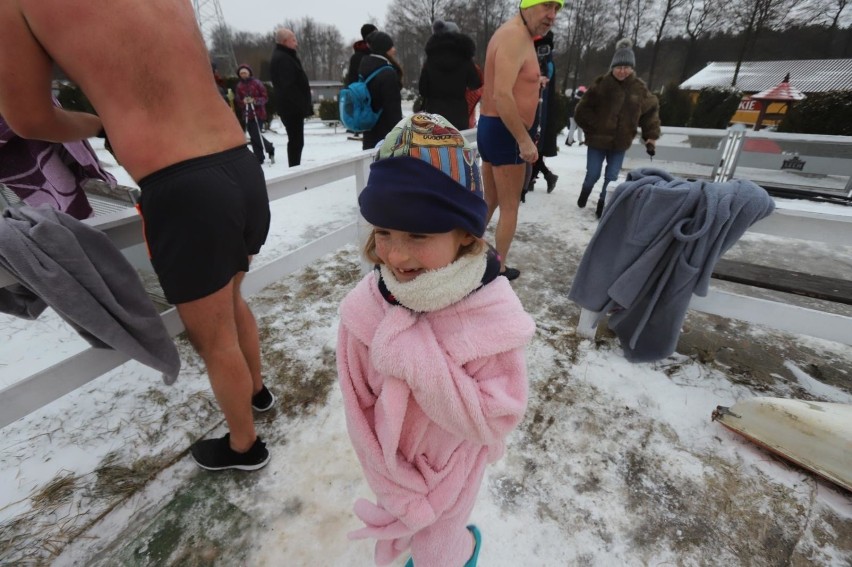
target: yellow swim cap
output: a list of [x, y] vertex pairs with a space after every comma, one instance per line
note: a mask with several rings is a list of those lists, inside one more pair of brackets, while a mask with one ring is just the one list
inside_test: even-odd
[[564, 7], [564, 0], [521, 0], [519, 8], [523, 9], [531, 7], [535, 5], [547, 2], [555, 2], [559, 4], [560, 8]]

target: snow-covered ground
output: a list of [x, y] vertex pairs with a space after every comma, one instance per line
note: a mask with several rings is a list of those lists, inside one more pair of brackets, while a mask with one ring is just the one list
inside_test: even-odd
[[[802, 336], [792, 336], [700, 314], [689, 315], [677, 354], [655, 364], [630, 364], [621, 356], [617, 341], [607, 333], [596, 341], [582, 340], [573, 332], [579, 310], [566, 297], [576, 265], [596, 226], [593, 208], [577, 209], [576, 200], [585, 165], [585, 148], [560, 146], [560, 154], [546, 162], [560, 178], [555, 192], [546, 195], [542, 186], [527, 196], [509, 263], [523, 270], [514, 287], [539, 328], [528, 352], [530, 399], [527, 417], [511, 438], [506, 457], [489, 469], [473, 517], [484, 537], [481, 567], [573, 565], [852, 565], [852, 495], [770, 455], [710, 420], [712, 410], [751, 396], [766, 395], [852, 403], [852, 348]], [[273, 454], [269, 465], [257, 473], [206, 473], [193, 466], [186, 450], [193, 440], [224, 429], [199, 359], [183, 339], [178, 340], [184, 368], [175, 386], [164, 386], [155, 371], [130, 362], [2, 430], [0, 454], [0, 565], [129, 565], [366, 566], [373, 563], [370, 543], [347, 541], [346, 533], [360, 526], [350, 508], [355, 498], [370, 496], [346, 433], [334, 362], [338, 303], [361, 276], [358, 250], [352, 244], [250, 298], [260, 326], [267, 384], [280, 396], [277, 410], [258, 416], [258, 429]], [[351, 180], [283, 199], [273, 205], [273, 231], [257, 262], [262, 263], [353, 220], [357, 212]], [[33, 323], [0, 316], [0, 386], [84, 344], [56, 315], [49, 311]], [[852, 277], [852, 251], [808, 245], [789, 247], [778, 239], [748, 235], [741, 244], [754, 254], [829, 256], [835, 273]], [[360, 152], [360, 142], [347, 140], [345, 133], [312, 120], [306, 128], [305, 166]], [[286, 136], [277, 121], [268, 137], [276, 145], [278, 164], [264, 167], [269, 179], [286, 171]], [[122, 184], [133, 184], [116, 165], [111, 169]]]

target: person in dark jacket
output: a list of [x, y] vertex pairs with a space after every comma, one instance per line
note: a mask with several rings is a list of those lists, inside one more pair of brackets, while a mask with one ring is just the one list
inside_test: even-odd
[[530, 179], [522, 194], [521, 201], [525, 202], [526, 192], [533, 191], [539, 173], [542, 173], [547, 185], [547, 193], [551, 193], [555, 188], [558, 177], [545, 164], [544, 157], [554, 157], [557, 153], [556, 135], [561, 128], [556, 124], [557, 114], [555, 67], [552, 54], [553, 50], [553, 32], [549, 31], [544, 36], [534, 40], [542, 80], [546, 79], [546, 85], [542, 87], [537, 119], [540, 125], [537, 143], [539, 154], [538, 160], [533, 164]]
[[[565, 142], [566, 146], [572, 146], [575, 141], [581, 145], [585, 144], [584, 134], [582, 129], [578, 127], [575, 118], [575, 108], [586, 91], [586, 87], [581, 85], [575, 90], [566, 107], [567, 116], [569, 120], [568, 125], [568, 133]], [[576, 140], [575, 139], [576, 132]]]
[[382, 111], [377, 123], [371, 130], [363, 133], [362, 149], [373, 149], [385, 137], [402, 118], [401, 99], [401, 69], [394, 58], [395, 50], [392, 38], [386, 33], [379, 31], [374, 31], [368, 36], [367, 40], [371, 53], [363, 58], [360, 64], [359, 73], [362, 77], [366, 78], [374, 71], [382, 67], [391, 67], [377, 74], [370, 82], [368, 86], [374, 111]]
[[361, 60], [370, 53], [368, 44], [366, 40], [369, 34], [377, 30], [375, 25], [368, 23], [361, 26], [360, 32], [362, 39], [353, 43], [353, 53], [350, 57], [348, 70], [344, 81], [346, 86], [358, 80], [358, 73]]
[[302, 152], [304, 145], [304, 119], [314, 114], [309, 82], [296, 51], [298, 44], [296, 36], [292, 30], [281, 28], [276, 31], [276, 45], [271, 58], [270, 70], [275, 96], [275, 107], [284, 125], [288, 138], [287, 150], [288, 156], [288, 165], [292, 167], [300, 165]]
[[595, 183], [600, 178], [604, 159], [607, 163], [604, 184], [596, 209], [596, 216], [600, 218], [605, 204], [607, 185], [618, 177], [626, 151], [632, 144], [637, 128], [641, 128], [642, 136], [650, 154], [660, 134], [659, 104], [657, 97], [650, 92], [643, 81], [635, 75], [635, 56], [631, 48], [633, 43], [627, 38], [618, 41], [609, 72], [596, 78], [575, 109], [575, 121], [584, 130], [587, 147], [587, 168], [578, 203], [579, 208], [584, 208]]
[[424, 100], [423, 111], [442, 115], [460, 131], [469, 128], [469, 116], [466, 89], [475, 90], [482, 86], [482, 80], [474, 64], [475, 46], [474, 41], [468, 36], [460, 32], [458, 26], [452, 22], [445, 22], [439, 19], [432, 24], [433, 34], [428, 40], [425, 47], [426, 57], [419, 79], [419, 94]]
[[262, 165], [265, 160], [264, 149], [269, 156], [270, 162], [274, 164], [274, 156], [275, 152], [273, 144], [261, 135], [261, 126], [266, 120], [266, 105], [268, 98], [268, 93], [263, 83], [254, 77], [250, 66], [243, 64], [238, 67], [237, 72], [239, 80], [236, 86], [235, 101], [239, 115], [244, 122], [244, 126], [249, 135], [253, 152]]

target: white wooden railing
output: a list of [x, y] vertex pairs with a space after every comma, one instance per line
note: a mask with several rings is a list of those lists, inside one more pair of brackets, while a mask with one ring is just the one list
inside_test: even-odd
[[[790, 333], [807, 335], [845, 344], [852, 345], [852, 317], [789, 304], [781, 300], [760, 299], [723, 290], [712, 284], [706, 297], [693, 296], [688, 307], [698, 311], [766, 326]], [[799, 210], [790, 205], [778, 205], [774, 213], [751, 226], [749, 232], [820, 242], [833, 246], [843, 246], [852, 247], [852, 215], [845, 215]], [[578, 335], [594, 339], [601, 314], [582, 308], [577, 328]]]
[[[704, 177], [717, 181], [726, 181], [739, 175], [760, 182], [765, 178], [787, 187], [831, 176], [831, 183], [801, 188], [852, 200], [852, 137], [777, 133], [765, 131], [756, 132], [737, 127], [721, 130], [664, 127], [656, 148], [655, 165], [664, 169], [671, 168], [676, 176], [676, 168], [703, 167], [707, 173]], [[852, 317], [789, 304], [781, 300], [769, 300], [732, 293], [712, 285], [706, 297], [693, 296], [689, 308], [694, 310], [762, 325], [790, 333], [806, 335], [852, 345]], [[792, 203], [778, 204], [774, 213], [751, 227], [750, 232], [825, 243], [831, 246], [852, 247], [852, 210], [838, 209], [837, 213], [806, 211]], [[582, 309], [577, 328], [578, 334], [590, 338], [595, 336], [598, 321], [602, 319], [599, 313]], [[628, 151], [627, 157], [648, 162], [644, 146], [637, 140]], [[810, 155], [827, 146], [838, 156]], [[782, 151], [782, 146], [802, 151]], [[759, 141], [749, 147], [748, 140]]]
[[[48, 368], [21, 379], [0, 391], [0, 428], [28, 414], [128, 361], [128, 357], [118, 351], [89, 347], [60, 361]], [[245, 296], [253, 295], [275, 281], [348, 244], [361, 241], [363, 226], [354, 217], [351, 223], [248, 272], [241, 287]], [[307, 190], [321, 190], [324, 185], [353, 177], [353, 199], [357, 199], [357, 191], [365, 185], [373, 152], [365, 151], [356, 155], [318, 166], [294, 168], [285, 175], [266, 181], [270, 202]], [[140, 251], [144, 248], [141, 218], [132, 207], [125, 210], [82, 221], [105, 232], [137, 269], [151, 270], [147, 257]], [[169, 335], [173, 337], [185, 330], [175, 308], [170, 308], [161, 314]], [[0, 267], [0, 288], [17, 281]]]
[[[128, 361], [128, 357], [114, 350], [87, 348], [60, 361], [49, 368], [23, 378], [0, 391], [0, 428], [28, 414]], [[847, 343], [852, 342], [852, 318], [798, 308], [781, 303], [729, 294], [714, 289], [707, 298], [696, 298], [691, 307], [725, 316], [763, 324], [791, 332], [807, 334]], [[248, 272], [243, 283], [243, 294], [250, 296], [277, 280], [348, 244], [363, 241], [365, 226], [354, 217], [351, 223]], [[330, 163], [312, 167], [301, 166], [267, 182], [270, 202], [307, 190], [320, 190], [325, 185], [353, 177], [353, 199], [366, 183], [373, 152], [367, 151]], [[776, 212], [753, 227], [754, 231], [783, 236], [816, 240], [842, 245], [852, 245], [852, 216], [804, 212], [789, 208], [778, 208]], [[140, 218], [132, 207], [125, 210], [82, 221], [105, 232], [136, 268], [151, 270], [144, 249]], [[664, 137], [658, 147], [658, 159], [691, 164], [704, 164], [714, 168], [714, 175], [724, 167], [722, 148], [700, 148], [681, 141], [691, 135], [701, 136], [716, 135], [720, 140], [729, 135], [725, 130], [663, 129], [673, 143], [667, 147]], [[852, 160], [821, 160], [810, 161], [814, 167], [827, 167], [826, 173], [840, 172], [852, 176]], [[175, 308], [171, 308], [160, 314], [171, 337], [184, 330]], [[593, 314], [585, 311], [577, 331], [587, 334], [593, 331], [589, 323]], [[777, 156], [756, 156], [758, 166], [774, 167]], [[0, 267], [0, 287], [15, 283], [14, 279]], [[475, 144], [476, 130], [465, 130], [464, 136]], [[852, 144], [851, 137], [832, 137], [842, 144]], [[644, 147], [634, 146], [630, 153], [642, 155]]]

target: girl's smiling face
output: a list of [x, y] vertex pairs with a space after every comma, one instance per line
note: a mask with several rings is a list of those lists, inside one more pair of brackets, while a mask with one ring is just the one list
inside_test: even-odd
[[424, 272], [440, 269], [457, 260], [461, 247], [474, 243], [475, 237], [465, 231], [458, 229], [445, 233], [425, 234], [412, 233], [378, 227], [374, 227], [375, 252], [382, 263], [388, 267], [400, 283], [409, 282]]

